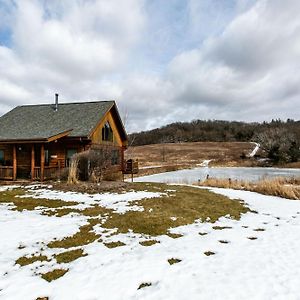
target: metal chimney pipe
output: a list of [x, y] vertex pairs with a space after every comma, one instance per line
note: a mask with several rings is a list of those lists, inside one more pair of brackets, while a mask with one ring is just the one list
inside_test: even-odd
[[55, 111], [58, 111], [58, 98], [59, 94], [56, 93], [55, 96]]

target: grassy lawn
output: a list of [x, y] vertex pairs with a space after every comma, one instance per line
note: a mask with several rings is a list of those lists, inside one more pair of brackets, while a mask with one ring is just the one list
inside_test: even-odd
[[[179, 238], [183, 235], [171, 233], [170, 230], [179, 226], [193, 224], [196, 220], [213, 223], [221, 217], [226, 216], [238, 220], [242, 214], [251, 211], [240, 201], [230, 199], [224, 196], [212, 193], [207, 190], [184, 186], [171, 186], [163, 184], [149, 183], [135, 183], [126, 185], [119, 193], [144, 191], [160, 193], [160, 197], [150, 198], [130, 202], [129, 206], [141, 207], [139, 211], [129, 210], [124, 213], [118, 213], [112, 209], [93, 204], [83, 209], [75, 208], [80, 202], [34, 198], [30, 189], [20, 188], [0, 192], [0, 204], [12, 204], [11, 209], [19, 211], [30, 210], [36, 210], [46, 218], [51, 217], [63, 217], [72, 213], [86, 217], [86, 224], [80, 227], [75, 234], [63, 238], [49, 241], [46, 248], [58, 251], [51, 257], [44, 255], [43, 250], [38, 254], [22, 256], [15, 262], [23, 267], [36, 262], [45, 262], [54, 261], [58, 264], [66, 264], [87, 255], [84, 251], [84, 246], [96, 242], [101, 243], [109, 249], [124, 246], [122, 241], [107, 241], [108, 237], [121, 233], [125, 234], [129, 232], [136, 234], [141, 234], [144, 238], [139, 241], [141, 246], [151, 246], [158, 243], [153, 237], [167, 235], [171, 238]], [[68, 272], [68, 268], [63, 267], [40, 275], [47, 281], [55, 280]], [[103, 228], [100, 233], [95, 231], [95, 226]], [[177, 259], [171, 259], [169, 264], [178, 263]]]

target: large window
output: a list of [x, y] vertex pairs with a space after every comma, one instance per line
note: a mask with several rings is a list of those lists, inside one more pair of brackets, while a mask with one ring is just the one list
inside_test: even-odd
[[104, 141], [108, 141], [112, 142], [113, 140], [113, 132], [109, 123], [110, 122], [106, 122], [102, 129], [102, 140]]
[[49, 166], [49, 151], [50, 150], [46, 149], [44, 151], [44, 162], [45, 166]]
[[3, 165], [4, 163], [4, 150], [0, 150], [0, 165]]
[[118, 165], [119, 163], [119, 151], [117, 150], [112, 150], [111, 163], [113, 165]]

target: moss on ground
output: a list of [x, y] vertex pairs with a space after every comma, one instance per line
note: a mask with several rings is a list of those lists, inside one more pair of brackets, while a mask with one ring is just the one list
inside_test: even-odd
[[54, 256], [57, 262], [60, 263], [69, 263], [81, 257], [87, 256], [87, 254], [84, 254], [84, 253], [83, 249], [75, 249], [77, 250], [72, 250], [64, 252], [61, 253]]
[[27, 256], [23, 256], [19, 258], [16, 260], [16, 264], [19, 264], [21, 266], [25, 266], [33, 263], [38, 261], [42, 262], [43, 261], [50, 261], [47, 256], [43, 255], [39, 255], [37, 256], [33, 255], [28, 257]]
[[65, 275], [68, 271], [68, 269], [53, 269], [55, 270], [45, 273], [41, 274], [41, 277], [45, 280], [49, 282], [50, 282], [59, 278]]

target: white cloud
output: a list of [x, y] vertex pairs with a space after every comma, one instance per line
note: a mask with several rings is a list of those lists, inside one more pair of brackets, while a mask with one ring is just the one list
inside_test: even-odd
[[[173, 121], [183, 121], [197, 118], [234, 119], [251, 121], [275, 118], [299, 118], [300, 22], [300, 2], [296, 0], [232, 0], [227, 8], [223, 1], [189, 1], [188, 8], [194, 9], [180, 19], [180, 24], [189, 23], [191, 32], [186, 32], [193, 37], [182, 40], [182, 31], [175, 41], [176, 33], [169, 28], [168, 33], [172, 38], [163, 41], [160, 34], [152, 58], [150, 48], [142, 55], [146, 45], [155, 46], [156, 18], [151, 15], [144, 4], [148, 0], [108, 1], [103, 0], [75, 1], [18, 0], [16, 8], [5, 10], [7, 22], [12, 32], [12, 47], [0, 46], [0, 114], [20, 103], [37, 103], [51, 101], [54, 93], [59, 92], [63, 101], [103, 99], [116, 99], [124, 113], [128, 113], [128, 131], [142, 130], [163, 125]], [[156, 68], [160, 60], [165, 60], [169, 53], [179, 53], [178, 49], [170, 49], [169, 41], [175, 47], [180, 46], [181, 52], [170, 59], [166, 67]], [[154, 28], [150, 43], [147, 35]], [[211, 18], [204, 18], [209, 8]], [[151, 6], [151, 13], [155, 12], [156, 7]], [[180, 5], [174, 0], [173, 5]], [[198, 37], [199, 43], [194, 43]]]

